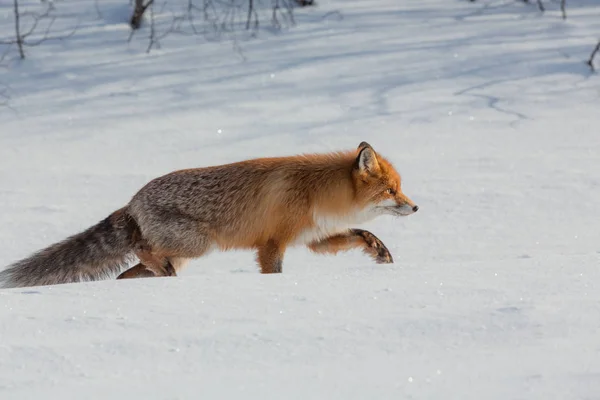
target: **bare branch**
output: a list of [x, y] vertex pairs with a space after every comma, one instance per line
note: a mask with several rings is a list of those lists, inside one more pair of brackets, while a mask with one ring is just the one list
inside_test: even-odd
[[[59, 35], [51, 36], [50, 33], [57, 17], [50, 15], [54, 7], [51, 2], [43, 13], [25, 12], [21, 13], [19, 7], [19, 0], [13, 0], [13, 6], [15, 25], [15, 35], [14, 39], [0, 41], [0, 44], [9, 45], [16, 44], [19, 52], [19, 57], [24, 60], [25, 54], [24, 48], [36, 46], [48, 40], [62, 40], [71, 36], [78, 30], [78, 25], [69, 33], [65, 35]], [[28, 40], [28, 37], [36, 34], [40, 22], [49, 19], [49, 22], [45, 30], [40, 39], [36, 40]], [[33, 20], [32, 24], [26, 32], [23, 32], [22, 22], [24, 18], [29, 18]], [[6, 57], [5, 53], [2, 58]]]
[[193, 4], [193, 0], [188, 0], [188, 5], [187, 9], [186, 16], [189, 21], [191, 27], [194, 34], [198, 34], [198, 30], [197, 30], [195, 25], [194, 22], [193, 10], [198, 8]]
[[16, 38], [16, 42], [18, 47], [20, 58], [24, 60], [25, 56], [23, 49], [23, 37], [20, 32], [20, 17], [18, 0], [14, 0], [14, 6], [15, 24]]
[[539, 9], [541, 12], [545, 12], [545, 8], [543, 3], [542, 0], [537, 0], [537, 4]]
[[[543, 3], [542, 0], [536, 0], [537, 5], [539, 9], [541, 12], [545, 12], [545, 8]], [[530, 4], [530, 0], [520, 0], [524, 3]], [[475, 0], [471, 0], [472, 2]]]
[[149, 44], [147, 49], [146, 51], [148, 54], [155, 44], [157, 48], [160, 48], [160, 44], [157, 39], [156, 37], [155, 28], [155, 22], [154, 9], [153, 0], [150, 0], [148, 4], [150, 8], [150, 31]]
[[29, 36], [35, 32], [39, 23], [45, 19], [49, 17], [51, 9], [47, 9], [44, 13], [40, 14], [29, 12], [21, 14], [22, 19], [26, 17], [33, 19], [33, 23], [29, 30], [25, 33], [21, 35], [23, 39]]
[[[285, 0], [284, 2], [286, 6], [287, 14], [287, 15], [290, 20], [292, 26], [295, 26], [296, 24], [293, 11], [293, 4], [291, 0]], [[307, 0], [306, 4], [307, 3], [306, 5], [309, 5]], [[312, 5], [312, 2], [310, 2], [310, 5]]]
[[275, 27], [280, 28], [281, 26], [278, 19], [277, 18], [277, 12], [279, 9], [279, 0], [275, 0], [274, 7], [273, 5], [272, 22]]
[[135, 0], [135, 4], [134, 11], [130, 19], [130, 25], [132, 29], [139, 29], [141, 25], [144, 13], [149, 6], [153, 4], [154, 0], [148, 0], [148, 2], [144, 4], [144, 0]]
[[590, 68], [592, 72], [595, 72], [594, 61], [594, 60], [596, 56], [600, 51], [600, 40], [599, 40], [591, 54], [587, 62], [586, 62]]
[[[279, 20], [278, 15], [280, 16], [282, 20], [289, 23], [289, 25], [295, 25], [295, 20], [293, 14], [293, 7], [292, 0], [275, 0], [273, 8], [272, 17], [272, 23], [277, 29], [281, 29], [282, 25]], [[280, 6], [283, 5], [284, 9]], [[289, 22], [287, 21], [289, 18]]]
[[[203, 35], [209, 40], [218, 39], [225, 35], [229, 39], [236, 40], [236, 33], [242, 31], [249, 31], [252, 36], [256, 35], [262, 22], [260, 18], [269, 17], [263, 13], [271, 11], [271, 24], [277, 29], [295, 25], [294, 10], [299, 0], [186, 0], [184, 8], [181, 13], [172, 15], [170, 26], [165, 29], [163, 23], [165, 19], [163, 11], [166, 2], [158, 8], [155, 0], [132, 0], [138, 5], [148, 6], [153, 14], [148, 16], [149, 41], [146, 50], [148, 52], [161, 45], [161, 39], [171, 34], [188, 36], [193, 35]], [[132, 40], [135, 35], [134, 28], [129, 35], [128, 42]], [[268, 2], [273, 2], [270, 10], [263, 7]], [[240, 48], [238, 44], [234, 43], [236, 51]]]
[[254, 1], [252, 0], [248, 0], [248, 13], [246, 25], [246, 29], [247, 31], [250, 27], [251, 19], [254, 8]]
[[567, 19], [566, 8], [566, 0], [561, 0], [561, 6], [562, 18], [566, 20]]

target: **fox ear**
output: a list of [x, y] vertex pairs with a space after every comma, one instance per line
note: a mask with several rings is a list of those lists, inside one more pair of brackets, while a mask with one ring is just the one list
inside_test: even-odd
[[364, 141], [359, 144], [358, 149], [359, 151], [363, 149], [364, 148], [371, 148], [369, 149], [373, 150], [372, 146], [368, 143]]
[[373, 173], [379, 170], [379, 164], [375, 152], [371, 147], [371, 146], [367, 144], [359, 152], [357, 159], [358, 169], [360, 173], [364, 173], [368, 174]]

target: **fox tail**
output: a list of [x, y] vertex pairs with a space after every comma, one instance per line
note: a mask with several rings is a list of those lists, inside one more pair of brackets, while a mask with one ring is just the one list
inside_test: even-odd
[[0, 287], [5, 288], [47, 285], [105, 279], [117, 273], [133, 259], [134, 240], [135, 234], [139, 230], [136, 223], [127, 213], [125, 208], [113, 212], [109, 217], [80, 233], [71, 236], [11, 265], [6, 269], [0, 272]]

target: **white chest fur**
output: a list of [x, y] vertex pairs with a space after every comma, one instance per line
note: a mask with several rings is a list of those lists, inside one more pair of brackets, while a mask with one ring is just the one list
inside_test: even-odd
[[354, 212], [341, 215], [333, 215], [324, 213], [314, 212], [313, 217], [314, 226], [310, 229], [306, 229], [300, 233], [294, 242], [297, 245], [305, 245], [345, 231], [351, 228], [356, 228], [358, 224], [364, 223], [373, 219], [379, 215], [375, 207], [368, 207], [363, 209], [358, 209]]

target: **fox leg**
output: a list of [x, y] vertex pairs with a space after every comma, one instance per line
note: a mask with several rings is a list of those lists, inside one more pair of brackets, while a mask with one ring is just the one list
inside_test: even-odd
[[146, 229], [146, 231], [138, 230], [133, 238], [134, 244], [134, 251], [139, 260], [138, 264], [120, 274], [116, 279], [159, 276], [176, 276], [178, 271], [182, 269], [190, 258], [197, 258], [209, 251], [212, 244], [210, 233], [210, 226], [177, 214], [166, 214], [160, 210], [148, 210], [146, 225], [150, 227], [160, 227], [160, 229]]
[[[144, 264], [140, 262], [136, 265], [120, 274], [117, 278], [118, 279], [142, 278], [149, 277], [156, 277], [157, 275], [151, 270], [147, 268]], [[169, 257], [168, 259], [171, 264], [176, 271], [180, 271], [184, 267], [188, 260], [188, 259], [177, 257]]]
[[148, 270], [154, 273], [155, 276], [177, 276], [176, 271], [169, 258], [154, 252], [152, 250], [150, 247], [142, 245], [136, 251], [136, 255], [139, 259], [140, 263]]
[[259, 264], [261, 268], [261, 273], [282, 273], [283, 252], [283, 248], [274, 240], [270, 240], [265, 244], [258, 248], [257, 259]]
[[155, 273], [150, 270], [142, 263], [138, 263], [138, 264], [131, 268], [121, 273], [116, 279], [128, 279], [135, 278], [156, 277]]
[[393, 263], [393, 259], [389, 251], [382, 241], [369, 231], [358, 229], [351, 229], [344, 233], [336, 234], [319, 241], [312, 242], [307, 246], [314, 252], [323, 254], [330, 253], [334, 254], [340, 251], [344, 251], [354, 248], [362, 248], [363, 252], [373, 258], [376, 262], [381, 264], [388, 263]]

